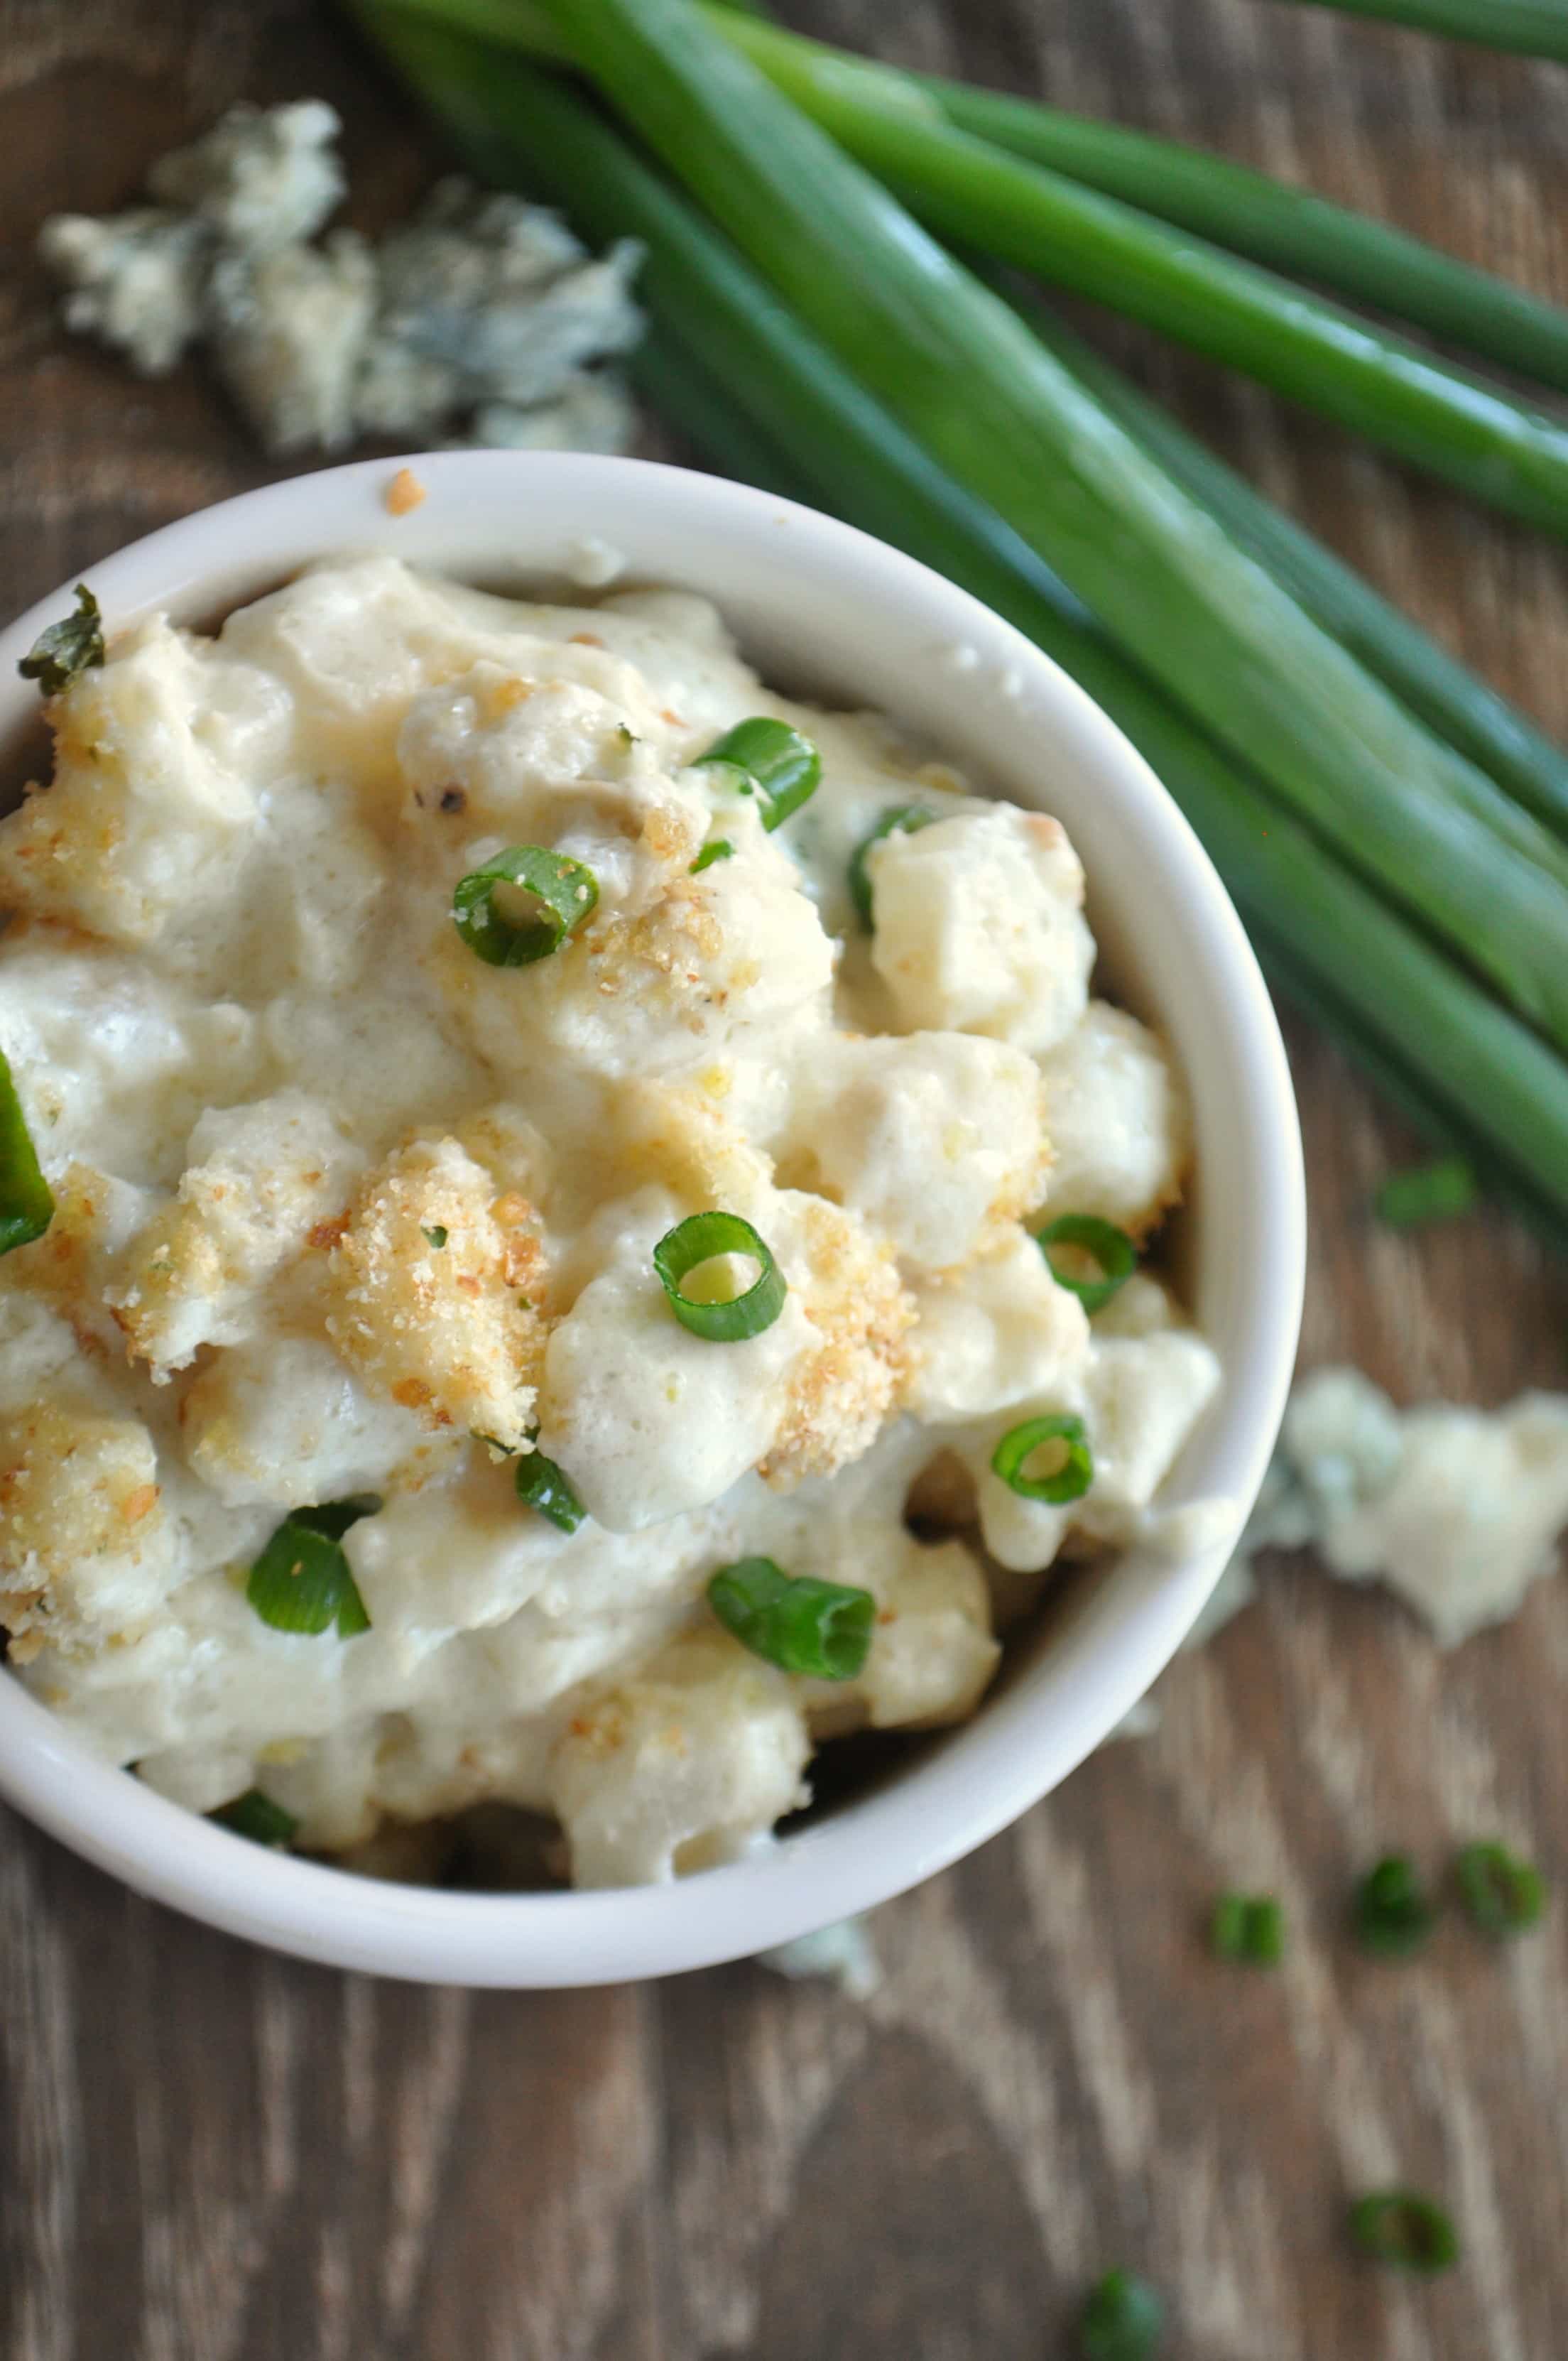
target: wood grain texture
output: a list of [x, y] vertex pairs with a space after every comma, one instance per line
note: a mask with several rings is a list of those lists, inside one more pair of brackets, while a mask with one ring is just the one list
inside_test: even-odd
[[[1364, 1961], [1343, 1936], [1347, 1883], [1390, 1839], [1436, 1868], [1459, 1839], [1497, 1831], [1526, 1846], [1568, 1888], [1568, 1586], [1542, 1583], [1516, 1624], [1443, 1658], [1397, 1607], [1281, 1564], [1258, 1606], [1165, 1681], [1157, 1733], [1106, 1751], [1007, 1837], [877, 1918], [887, 1982], [868, 2008], [741, 1966], [643, 1990], [483, 1997], [379, 1984], [280, 1961], [181, 1921], [115, 1887], [11, 1817], [0, 1833], [0, 2355], [12, 2361], [1023, 2361], [1066, 2354], [1081, 2286], [1113, 2260], [1147, 2270], [1170, 2297], [1169, 2361], [1557, 2361], [1568, 2348], [1568, 1914], [1503, 1955], [1451, 1922], [1414, 1965]], [[358, 218], [373, 224], [408, 202], [440, 161], [423, 128], [323, 9], [269, 0], [0, 0], [0, 387], [5, 411], [0, 554], [10, 611], [125, 539], [269, 475], [198, 377], [146, 388], [55, 333], [29, 247], [44, 212], [121, 202], [151, 156], [234, 99], [325, 93], [344, 111]], [[1568, 298], [1568, 76], [1256, 0], [799, 0], [784, 13], [809, 29], [1201, 140], [1377, 211], [1560, 299]], [[1411, 1144], [1323, 1043], [1292, 1031], [1312, 1172], [1313, 1264], [1303, 1358], [1355, 1358], [1400, 1396], [1497, 1399], [1565, 1379], [1565, 1279], [1517, 1229], [1488, 1215], [1413, 1240], [1368, 1226], [1368, 1187]], [[1150, 340], [1096, 327], [1185, 417], [1557, 731], [1568, 733], [1568, 599], [1563, 555]], [[1389, 2281], [1346, 2252], [1346, 2192], [1398, 2177], [1445, 2195], [1464, 2225], [1465, 2266], [1431, 2288]], [[1232, 1883], [1278, 1890], [1292, 1918], [1285, 1969], [1255, 1978], [1209, 1962], [1201, 1932], [1212, 1893]]]

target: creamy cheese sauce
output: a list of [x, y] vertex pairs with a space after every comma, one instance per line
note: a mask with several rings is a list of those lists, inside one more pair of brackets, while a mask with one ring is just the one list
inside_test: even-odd
[[[998, 1661], [994, 1631], [1059, 1552], [1132, 1540], [1220, 1374], [1164, 1286], [1141, 1272], [1091, 1321], [1029, 1235], [1060, 1213], [1096, 1213], [1142, 1240], [1179, 1198], [1190, 1140], [1181, 1083], [1156, 1035], [1091, 995], [1080, 863], [1055, 820], [979, 797], [879, 718], [817, 713], [773, 696], [738, 657], [712, 608], [685, 594], [627, 590], [584, 609], [506, 602], [375, 558], [327, 565], [233, 616], [214, 640], [145, 623], [56, 702], [56, 777], [0, 827], [0, 1039], [57, 1205], [49, 1233], [0, 1261], [0, 1610], [19, 1676], [107, 1757], [201, 1811], [259, 1785], [321, 1850], [493, 1797], [555, 1815], [582, 1884], [655, 1880], [739, 1853], [803, 1800], [813, 1744], [851, 1728], [931, 1726], [971, 1712]], [[843, 1683], [788, 1674], [743, 1648], [706, 1604], [715, 1570], [749, 1554], [872, 1593], [877, 1622], [862, 1672]], [[788, 1281], [780, 1315], [754, 1337], [716, 1345], [680, 1324], [652, 1265], [652, 1247], [683, 1217], [718, 1207], [751, 1222]], [[457, 881], [513, 844], [545, 846], [592, 871], [598, 905], [554, 954], [518, 969], [485, 965], [452, 923]], [[342, 1540], [370, 1628], [349, 1636], [273, 1630], [247, 1600], [247, 1571], [289, 1510], [366, 1494], [380, 1500]], [[751, 715], [788, 719], [821, 750], [817, 793], [774, 834], [731, 777], [694, 759]], [[1095, 1476], [1068, 1506], [1019, 1497], [991, 1467], [999, 1438], [1031, 1416], [1081, 1418]], [[570, 1535], [518, 1499], [516, 1461], [535, 1445], [566, 1472], [588, 1516]], [[856, 918], [849, 865], [881, 816], [914, 804], [930, 824], [882, 838], [865, 858], [875, 926]], [[692, 872], [714, 838], [732, 853]]]

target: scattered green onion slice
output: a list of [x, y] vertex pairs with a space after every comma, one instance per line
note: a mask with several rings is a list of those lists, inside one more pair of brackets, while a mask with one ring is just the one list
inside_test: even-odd
[[722, 1567], [707, 1584], [707, 1598], [718, 1619], [748, 1650], [789, 1673], [838, 1680], [852, 1679], [862, 1670], [870, 1648], [875, 1619], [875, 1600], [870, 1592], [806, 1576], [790, 1576], [769, 1558], [755, 1555]]
[[288, 1632], [320, 1634], [335, 1623], [340, 1637], [350, 1637], [370, 1629], [370, 1620], [341, 1545], [342, 1535], [359, 1519], [373, 1512], [380, 1502], [353, 1499], [297, 1509], [276, 1529], [251, 1569], [247, 1587], [247, 1602], [270, 1628]]
[[1546, 1885], [1539, 1869], [1497, 1842], [1477, 1842], [1462, 1849], [1455, 1864], [1456, 1881], [1463, 1904], [1475, 1924], [1493, 1938], [1504, 1938], [1523, 1931], [1537, 1923], [1545, 1905]]
[[1226, 1894], [1216, 1903], [1212, 1926], [1212, 1945], [1217, 1957], [1256, 1966], [1275, 1966], [1281, 1960], [1284, 1946], [1284, 1917], [1280, 1904], [1274, 1896]]
[[734, 774], [739, 790], [756, 794], [766, 830], [773, 831], [810, 798], [819, 783], [821, 765], [817, 748], [788, 724], [770, 717], [752, 717], [736, 725], [694, 760], [694, 765], [720, 765]]
[[44, 695], [54, 696], [63, 692], [83, 670], [104, 664], [105, 649], [98, 602], [85, 584], [76, 586], [76, 607], [60, 620], [47, 627], [17, 666], [22, 677], [38, 681]]
[[1379, 1861], [1356, 1887], [1354, 1908], [1356, 1929], [1363, 1949], [1389, 1957], [1406, 1955], [1422, 1947], [1431, 1930], [1436, 1913], [1409, 1858], [1393, 1854]]
[[[718, 1210], [689, 1216], [663, 1236], [653, 1250], [652, 1263], [678, 1321], [692, 1333], [709, 1341], [730, 1342], [751, 1338], [772, 1325], [781, 1313], [788, 1286], [768, 1246], [750, 1224], [737, 1215]], [[760, 1267], [758, 1278], [749, 1289], [727, 1301], [695, 1301], [682, 1291], [682, 1282], [702, 1265], [726, 1253], [751, 1257]]]
[[1459, 2258], [1459, 2239], [1451, 2219], [1433, 2202], [1416, 2192], [1399, 2190], [1367, 2194], [1354, 2202], [1350, 2216], [1352, 2234], [1362, 2250], [1376, 2259], [1419, 2274], [1432, 2275], [1452, 2266]]
[[519, 1456], [515, 1470], [515, 1487], [519, 1499], [537, 1510], [564, 1533], [574, 1533], [583, 1521], [587, 1513], [568, 1477], [555, 1462], [536, 1450]]
[[697, 874], [718, 862], [728, 860], [733, 856], [735, 847], [728, 839], [716, 839], [704, 845], [690, 865], [690, 873]]
[[439, 1224], [422, 1225], [422, 1233], [433, 1250], [440, 1250], [445, 1247], [448, 1241], [449, 1232], [446, 1226]]
[[[1078, 1296], [1088, 1314], [1098, 1311], [1116, 1294], [1137, 1267], [1137, 1249], [1127, 1234], [1109, 1222], [1092, 1215], [1067, 1213], [1051, 1222], [1035, 1235], [1058, 1283]], [[1101, 1274], [1097, 1279], [1076, 1275], [1072, 1259], [1052, 1253], [1052, 1247], [1066, 1247], [1091, 1257]]]
[[49, 1227], [54, 1210], [53, 1197], [43, 1177], [5, 1056], [0, 1051], [0, 1257], [38, 1239]]
[[[991, 1459], [992, 1469], [1018, 1497], [1060, 1505], [1084, 1496], [1093, 1480], [1093, 1461], [1082, 1420], [1074, 1415], [1063, 1413], [1038, 1417], [1024, 1422], [1007, 1432], [997, 1444]], [[1037, 1448], [1059, 1441], [1066, 1452], [1060, 1466], [1048, 1475], [1032, 1478], [1024, 1472], [1027, 1462]]]
[[932, 823], [936, 815], [919, 807], [904, 806], [884, 812], [874, 826], [858, 844], [849, 864], [847, 875], [850, 899], [863, 928], [870, 932], [873, 926], [872, 889], [866, 861], [872, 847], [893, 833], [916, 833]]
[[1078, 2346], [1083, 2361], [1147, 2361], [1156, 2350], [1163, 2329], [1164, 2309], [1159, 2296], [1148, 2282], [1130, 2272], [1116, 2268], [1104, 2275], [1090, 2291], [1080, 2319]]
[[1390, 1227], [1408, 1227], [1460, 1215], [1474, 1208], [1480, 1192], [1475, 1171], [1464, 1159], [1455, 1156], [1392, 1173], [1380, 1186], [1373, 1202], [1377, 1219]]
[[296, 1817], [258, 1788], [253, 1788], [206, 1816], [236, 1835], [269, 1848], [285, 1848], [291, 1844], [299, 1826]]
[[[538, 846], [512, 846], [460, 880], [454, 891], [452, 918], [464, 940], [486, 963], [504, 967], [526, 966], [552, 954], [591, 914], [598, 900], [598, 882], [592, 871], [576, 860]], [[534, 895], [541, 907], [539, 915], [514, 924], [498, 916], [492, 903], [497, 885], [506, 884], [521, 886]]]

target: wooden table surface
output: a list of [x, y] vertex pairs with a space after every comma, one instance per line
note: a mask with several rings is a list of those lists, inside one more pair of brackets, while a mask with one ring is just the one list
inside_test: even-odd
[[[422, 1990], [310, 1969], [246, 1948], [137, 1899], [9, 1816], [0, 1835], [0, 2361], [1041, 2361], [1065, 2355], [1083, 2284], [1115, 2261], [1146, 2270], [1170, 2298], [1169, 2361], [1561, 2361], [1568, 2347], [1568, 1904], [1541, 1933], [1501, 1954], [1451, 1921], [1416, 1964], [1365, 1961], [1343, 1938], [1346, 1886], [1390, 1842], [1435, 1867], [1460, 1839], [1496, 1831], [1527, 1847], [1568, 1888], [1568, 1585], [1541, 1583], [1516, 1623], [1444, 1657], [1396, 1605], [1281, 1562], [1258, 1605], [1164, 1681], [1157, 1733], [1108, 1748], [1009, 1834], [874, 1920], [886, 1981], [869, 2006], [743, 1965], [652, 1986], [537, 1996]], [[280, 0], [0, 0], [0, 397], [6, 423], [0, 537], [7, 613], [130, 537], [269, 476], [210, 389], [191, 372], [150, 387], [55, 333], [30, 245], [43, 214], [126, 202], [148, 160], [233, 101], [325, 93], [343, 110], [358, 217], [374, 225], [411, 201], [440, 160], [423, 127], [325, 10]], [[1253, 0], [798, 0], [784, 13], [808, 28], [1198, 139], [1367, 207], [1568, 301], [1568, 74]], [[1327, 1047], [1299, 1027], [1291, 1037], [1310, 1161], [1313, 1249], [1303, 1361], [1354, 1358], [1400, 1397], [1494, 1400], [1568, 1378], [1565, 1277], [1519, 1231], [1488, 1214], [1413, 1240], [1368, 1227], [1367, 1188], [1412, 1144]], [[1568, 610], [1563, 555], [1151, 341], [1113, 340], [1188, 418], [1546, 723], [1568, 733]], [[1389, 2279], [1346, 2251], [1346, 2193], [1397, 2180], [1445, 2196], [1467, 2242], [1464, 2268], [1431, 2286]], [[1218, 1967], [1201, 1938], [1212, 1895], [1229, 1884], [1278, 1891], [1291, 1914], [1288, 1963], [1269, 1977]]]

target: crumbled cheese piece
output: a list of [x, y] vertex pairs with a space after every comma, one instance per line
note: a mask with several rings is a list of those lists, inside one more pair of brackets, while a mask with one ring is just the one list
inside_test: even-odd
[[822, 1980], [832, 1983], [847, 1999], [867, 2001], [880, 1989], [883, 1974], [866, 1917], [858, 1916], [835, 1923], [755, 1955], [757, 1963], [793, 1981]]
[[554, 215], [511, 194], [485, 194], [460, 179], [441, 182], [414, 218], [374, 246], [341, 229], [321, 247], [311, 243], [345, 192], [335, 111], [310, 99], [265, 110], [237, 105], [201, 139], [163, 158], [148, 175], [155, 203], [106, 219], [57, 215], [39, 232], [39, 257], [66, 288], [64, 324], [122, 349], [142, 374], [165, 373], [198, 338], [208, 341], [222, 376], [268, 450], [335, 449], [364, 434], [431, 443], [449, 438], [481, 446], [620, 451], [630, 441], [636, 420], [623, 385], [593, 367], [631, 348], [642, 326], [630, 290], [641, 248], [626, 239], [595, 260]]
[[126, 356], [139, 375], [160, 376], [171, 369], [201, 331], [210, 243], [204, 225], [189, 215], [144, 205], [102, 220], [77, 214], [56, 215], [46, 223], [38, 241], [41, 260], [69, 291], [61, 306], [64, 324], [73, 334], [93, 335]]
[[1267, 1545], [1313, 1546], [1332, 1572], [1349, 1581], [1383, 1580], [1431, 1625], [1441, 1644], [1451, 1646], [1516, 1612], [1531, 1585], [1556, 1564], [1555, 1538], [1568, 1521], [1568, 1397], [1531, 1391], [1497, 1413], [1435, 1403], [1401, 1413], [1372, 1382], [1354, 1369], [1329, 1367], [1300, 1381], [1287, 1414], [1275, 1468], [1244, 1538], [1241, 1557]]
[[332, 147], [342, 126], [334, 109], [321, 100], [305, 100], [265, 109], [242, 102], [229, 110], [214, 127], [192, 144], [167, 154], [151, 168], [147, 180], [150, 192], [165, 205], [184, 208], [207, 225], [227, 247], [257, 256], [313, 236], [322, 226], [345, 193], [346, 179]]

